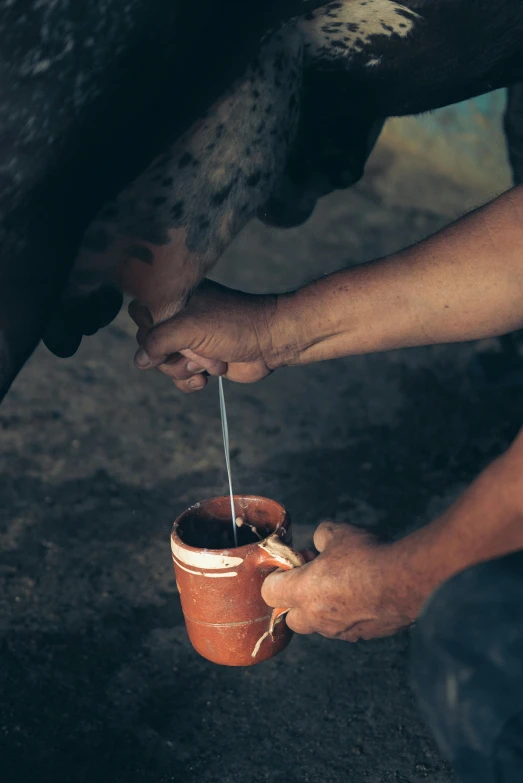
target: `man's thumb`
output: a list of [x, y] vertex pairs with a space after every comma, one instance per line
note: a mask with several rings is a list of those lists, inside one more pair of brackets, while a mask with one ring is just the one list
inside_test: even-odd
[[262, 586], [262, 599], [270, 606], [276, 608], [291, 608], [296, 605], [295, 595], [297, 582], [302, 575], [300, 573], [306, 566], [301, 567], [287, 571], [278, 570], [268, 576], [265, 580]]
[[175, 317], [152, 327], [145, 335], [141, 346], [135, 355], [135, 364], [140, 369], [150, 369], [164, 363], [168, 356], [178, 353], [183, 349], [193, 349], [194, 333], [194, 327], [192, 319]]

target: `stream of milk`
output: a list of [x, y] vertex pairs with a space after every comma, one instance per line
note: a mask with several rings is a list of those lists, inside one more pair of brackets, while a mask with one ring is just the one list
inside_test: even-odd
[[234, 545], [238, 547], [237, 529], [232, 484], [232, 478], [230, 456], [230, 451], [228, 425], [223, 383], [223, 379], [220, 375], [219, 380], [219, 396], [222, 430], [226, 464], [229, 486], [229, 490], [231, 506], [231, 512], [234, 541]]

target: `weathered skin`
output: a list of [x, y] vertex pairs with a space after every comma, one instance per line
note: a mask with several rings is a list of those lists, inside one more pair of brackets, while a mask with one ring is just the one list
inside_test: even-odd
[[[238, 3], [165, 4], [148, 0], [92, 2], [7, 0], [0, 10], [0, 231], [0, 394], [4, 393], [38, 341], [54, 307], [56, 315], [45, 340], [54, 351], [65, 356], [75, 351], [81, 337], [113, 318], [122, 300], [104, 285], [116, 283], [141, 300], [158, 322], [182, 308], [190, 293], [247, 221], [256, 214], [276, 225], [295, 225], [306, 219], [320, 196], [358, 180], [385, 116], [422, 112], [523, 79], [523, 7], [518, 0], [504, 0], [493, 7], [487, 0], [346, 0], [334, 3], [306, 2], [250, 3], [248, 10]], [[512, 160], [518, 157], [520, 129], [516, 103], [507, 123]], [[81, 244], [62, 310], [55, 309]], [[102, 289], [96, 303], [85, 298]]]

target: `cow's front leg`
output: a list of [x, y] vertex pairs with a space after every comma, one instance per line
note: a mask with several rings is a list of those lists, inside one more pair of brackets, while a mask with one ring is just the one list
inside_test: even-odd
[[156, 322], [167, 319], [183, 308], [190, 294], [218, 259], [228, 245], [269, 196], [284, 167], [298, 124], [302, 61], [301, 37], [291, 25], [272, 35], [262, 46], [259, 56], [245, 74], [211, 110], [161, 157], [112, 204], [104, 209], [87, 233], [69, 287], [69, 297], [84, 296], [109, 279], [147, 306]]

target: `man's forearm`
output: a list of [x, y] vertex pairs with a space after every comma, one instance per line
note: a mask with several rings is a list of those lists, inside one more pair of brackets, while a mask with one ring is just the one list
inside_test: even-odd
[[440, 517], [433, 522], [399, 541], [390, 544], [387, 560], [390, 564], [390, 575], [387, 581], [387, 597], [391, 607], [402, 606], [413, 621], [417, 617], [426, 598], [447, 579], [470, 566], [523, 548], [523, 429], [514, 443], [507, 452], [488, 466], [458, 500]]
[[523, 327], [523, 186], [512, 190], [429, 238], [388, 258], [335, 273], [279, 298], [273, 322], [273, 341], [279, 364], [301, 364], [348, 355], [412, 346], [479, 339], [511, 331]]

